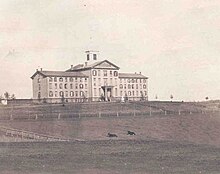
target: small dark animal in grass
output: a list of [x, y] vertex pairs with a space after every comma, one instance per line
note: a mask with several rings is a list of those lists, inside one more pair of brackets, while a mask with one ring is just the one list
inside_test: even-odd
[[135, 132], [129, 131], [128, 131], [127, 135], [136, 135]]
[[118, 137], [116, 134], [108, 133], [107, 137]]

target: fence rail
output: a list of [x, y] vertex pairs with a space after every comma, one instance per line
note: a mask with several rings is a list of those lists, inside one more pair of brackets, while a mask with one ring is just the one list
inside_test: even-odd
[[26, 131], [17, 129], [10, 128], [1, 126], [0, 129], [1, 132], [5, 133], [5, 136], [9, 137], [18, 138], [22, 140], [26, 140], [43, 141], [70, 141], [69, 139], [61, 137], [48, 135], [44, 134], [35, 133], [30, 131]]
[[184, 111], [180, 110], [176, 111], [169, 111], [165, 110], [155, 111], [150, 111], [146, 112], [136, 111], [136, 110], [132, 112], [130, 111], [124, 112], [126, 111], [112, 112], [92, 112], [94, 113], [88, 112], [79, 112], [75, 113], [71, 112], [67, 112], [45, 113], [36, 113], [19, 115], [15, 115], [11, 114], [6, 116], [0, 116], [0, 120], [11, 120], [11, 121], [15, 120], [19, 121], [30, 120], [50, 120], [77, 119], [89, 117], [88, 118], [96, 117], [100, 118], [105, 117], [114, 117], [139, 116], [147, 116], [145, 117], [159, 116], [164, 117], [162, 116], [182, 115], [201, 114], [208, 114], [219, 113], [219, 111], [213, 112], [215, 111]]

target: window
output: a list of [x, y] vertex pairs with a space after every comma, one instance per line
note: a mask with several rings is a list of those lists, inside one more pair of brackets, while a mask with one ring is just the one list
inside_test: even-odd
[[83, 89], [83, 84], [81, 84], [79, 85], [80, 89]]
[[140, 83], [140, 89], [142, 89], [142, 85]]
[[82, 78], [80, 78], [80, 82], [82, 82]]
[[59, 82], [63, 82], [63, 78], [61, 76], [59, 79]]
[[122, 79], [120, 79], [120, 83], [122, 83]]
[[131, 89], [131, 85], [129, 83], [128, 85], [128, 89]]
[[144, 91], [145, 96], [147, 96], [147, 91]]
[[134, 84], [131, 85], [132, 89], [134, 89]]
[[136, 92], [136, 96], [140, 95], [139, 94], [137, 90]]
[[121, 90], [120, 92], [120, 96], [123, 96], [123, 92]]
[[78, 84], [76, 82], [75, 87], [75, 89], [78, 89]]
[[69, 81], [72, 82], [73, 82], [73, 77], [70, 77]]
[[41, 90], [41, 85], [39, 84], [38, 88], [39, 86], [39, 90]]
[[138, 84], [136, 84], [136, 89], [138, 89]]
[[121, 83], [120, 85], [120, 89], [123, 89], [123, 85]]
[[87, 61], [89, 61], [89, 54], [87, 54]]
[[146, 83], [146, 79], [143, 79], [143, 83]]
[[53, 97], [53, 92], [51, 90], [49, 93], [49, 97]]
[[112, 85], [112, 78], [110, 78], [110, 85]]
[[67, 89], [68, 88], [66, 83], [65, 85], [64, 83], [64, 88]]
[[104, 77], [105, 76], [107, 76], [107, 70], [103, 70]]
[[87, 84], [85, 84], [85, 89], [87, 89]]
[[143, 88], [144, 89], [146, 89], [146, 85], [144, 83]]
[[66, 76], [65, 78], [65, 82], [68, 82], [68, 78]]
[[60, 91], [59, 95], [61, 96], [59, 97], [64, 97], [64, 92], [62, 91]]
[[100, 76], [100, 70], [98, 70], [98, 76]]
[[134, 92], [133, 90], [132, 93], [133, 97], [135, 93]]
[[126, 89], [126, 84], [124, 84], [124, 89]]
[[110, 76], [112, 76], [112, 71], [110, 71]]
[[70, 91], [70, 97], [73, 97], [74, 96], [74, 92], [72, 91]]
[[92, 73], [94, 77], [95, 76], [97, 75], [97, 71], [95, 70], [94, 69]]
[[101, 78], [98, 78], [98, 83], [100, 87], [101, 84]]
[[55, 97], [57, 97], [57, 91], [55, 91]]
[[114, 76], [118, 76], [118, 72], [116, 71], [114, 71]]
[[54, 82], [57, 82], [57, 77], [54, 77]]
[[57, 89], [57, 83], [55, 83], [55, 89]]
[[97, 54], [93, 54], [93, 60], [97, 60]]
[[107, 85], [107, 78], [104, 78], [104, 85]]
[[117, 78], [115, 78], [115, 85], [117, 85]]
[[80, 91], [80, 96], [83, 97], [84, 96], [84, 92], [82, 91]]
[[131, 91], [128, 91], [128, 95], [131, 96]]
[[52, 82], [53, 80], [50, 76], [49, 78], [49, 82]]
[[70, 89], [73, 89], [73, 84], [70, 84]]
[[131, 83], [134, 83], [134, 79], [130, 80], [133, 82]]
[[49, 83], [49, 89], [52, 89], [52, 83]]
[[95, 87], [96, 85], [96, 78], [93, 79], [94, 85]]
[[68, 97], [68, 91], [65, 91], [65, 97]]
[[130, 79], [127, 79], [127, 82], [130, 83]]
[[142, 83], [142, 79], [139, 79], [140, 83]]
[[76, 90], [75, 95], [77, 98], [78, 96], [78, 92]]
[[59, 86], [60, 89], [62, 89], [62, 83], [60, 83]]
[[85, 78], [85, 82], [87, 82], [87, 78]]
[[41, 79], [39, 77], [37, 81], [39, 82], [37, 83], [40, 83]]
[[75, 82], [77, 82], [78, 78], [76, 76], [75, 78]]

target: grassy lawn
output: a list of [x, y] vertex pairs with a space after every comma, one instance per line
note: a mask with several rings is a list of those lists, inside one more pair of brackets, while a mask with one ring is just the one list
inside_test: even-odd
[[27, 143], [0, 143], [0, 169], [1, 173], [8, 173], [12, 174], [19, 173], [95, 173], [147, 173], [151, 174], [166, 173], [174, 173], [197, 174], [195, 173], [219, 174], [220, 170], [219, 166], [220, 162], [220, 148], [205, 145], [181, 144], [169, 141], [143, 140], [125, 140], [121, 141], [115, 140], [100, 140], [98, 141], [74, 142], [68, 142]]

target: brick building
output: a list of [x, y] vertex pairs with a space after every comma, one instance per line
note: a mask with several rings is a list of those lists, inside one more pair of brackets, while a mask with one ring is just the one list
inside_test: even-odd
[[65, 71], [48, 71], [38, 70], [34, 73], [32, 77], [33, 93], [33, 99], [42, 100], [49, 102], [73, 102], [96, 101], [112, 101], [124, 99], [127, 100], [148, 100], [148, 78], [140, 73], [120, 73], [119, 70], [120, 68], [107, 60], [98, 61], [99, 55], [97, 51], [86, 51], [86, 62], [83, 64], [79, 64], [75, 66], [71, 65], [69, 69]]

